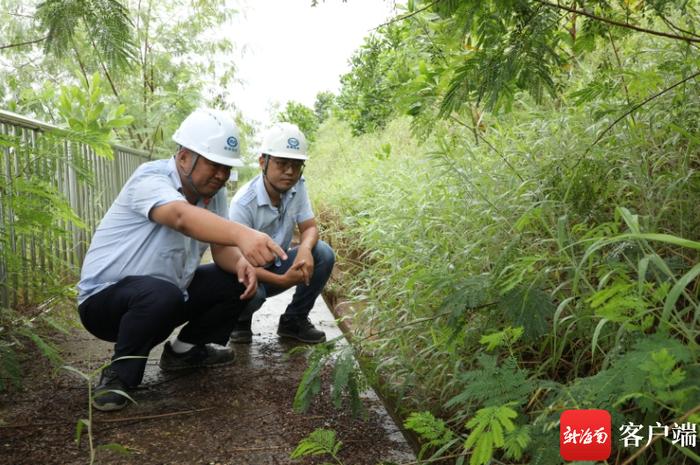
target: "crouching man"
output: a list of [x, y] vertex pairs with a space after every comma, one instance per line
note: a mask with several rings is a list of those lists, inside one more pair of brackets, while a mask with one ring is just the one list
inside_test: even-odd
[[[203, 109], [194, 111], [183, 121], [172, 139], [181, 146], [173, 158], [148, 162], [140, 166], [126, 183], [97, 228], [84, 261], [78, 288], [79, 315], [85, 328], [98, 338], [115, 343], [112, 364], [103, 370], [92, 402], [96, 409], [106, 411], [123, 409], [129, 400], [118, 392], [127, 393], [141, 382], [149, 353], [154, 347], [167, 339], [176, 327], [185, 324], [175, 339], [165, 345], [160, 362], [161, 369], [170, 370], [227, 364], [234, 360], [232, 351], [225, 346], [245, 300], [255, 295], [258, 284], [254, 267], [270, 262], [276, 256], [286, 260], [286, 254], [269, 236], [242, 225], [227, 220], [225, 183], [229, 178], [231, 166], [239, 166], [239, 131], [230, 116], [215, 110]], [[210, 244], [214, 264], [200, 265], [201, 257]]]
[[[309, 313], [329, 278], [335, 261], [334, 253], [328, 244], [319, 239], [319, 234], [302, 175], [307, 155], [307, 143], [304, 135], [297, 126], [289, 123], [278, 123], [266, 133], [259, 158], [261, 173], [241, 188], [232, 199], [229, 210], [229, 219], [267, 234], [287, 253], [288, 259], [276, 259], [256, 268], [256, 272], [259, 283], [257, 293], [244, 308], [231, 334], [231, 341], [235, 343], [250, 343], [252, 339], [252, 314], [260, 308], [267, 297], [276, 295], [292, 287], [296, 287], [292, 300], [280, 317], [277, 333], [281, 336], [309, 343], [325, 342], [325, 333], [314, 326], [308, 317]], [[296, 226], [299, 230], [300, 242], [298, 246], [288, 250]]]

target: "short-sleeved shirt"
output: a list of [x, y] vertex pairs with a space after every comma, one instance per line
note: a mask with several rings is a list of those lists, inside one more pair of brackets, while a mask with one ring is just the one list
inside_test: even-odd
[[[175, 201], [186, 201], [174, 158], [166, 160], [158, 160], [142, 164], [128, 180], [95, 231], [90, 247], [84, 260], [78, 289], [79, 293], [78, 300], [79, 304], [98, 292], [128, 276], [134, 275], [155, 277], [173, 283], [183, 292], [183, 298], [187, 299], [187, 289], [206, 249], [209, 244], [195, 240], [169, 227], [157, 223], [149, 219], [149, 213], [154, 208]], [[206, 204], [202, 198], [197, 205], [225, 218], [227, 198], [225, 189], [221, 189]]]
[[292, 239], [295, 225], [314, 218], [303, 176], [292, 188], [282, 195], [279, 208], [273, 205], [265, 188], [262, 173], [241, 187], [232, 199], [229, 210], [229, 219], [268, 234], [284, 251], [288, 249]]

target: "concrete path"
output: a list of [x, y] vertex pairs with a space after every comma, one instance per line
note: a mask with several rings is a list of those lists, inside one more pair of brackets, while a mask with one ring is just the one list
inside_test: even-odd
[[[292, 297], [290, 291], [269, 299], [253, 318], [253, 343], [235, 344], [236, 362], [229, 366], [183, 374], [163, 373], [158, 366], [162, 345], [150, 353], [143, 384], [133, 394], [138, 404], [116, 413], [96, 413], [95, 444], [116, 442], [136, 451], [124, 458], [101, 450], [102, 463], [123, 464], [215, 465], [317, 463], [322, 458], [293, 461], [288, 457], [301, 438], [319, 428], [332, 429], [343, 443], [341, 457], [346, 465], [375, 465], [379, 463], [415, 463], [415, 456], [399, 429], [373, 391], [364, 392], [363, 402], [369, 413], [365, 419], [353, 418], [348, 410], [336, 410], [331, 406], [328, 376], [325, 377], [319, 400], [314, 402], [307, 413], [293, 412], [292, 400], [306, 363], [303, 356], [288, 357], [288, 351], [299, 344], [276, 336], [277, 322]], [[54, 421], [65, 425], [38, 436], [4, 439], [12, 448], [0, 453], [12, 450], [7, 463], [55, 463], [63, 465], [85, 463], [85, 449], [73, 444], [74, 419], [84, 416], [85, 396], [81, 394], [80, 381], [64, 374], [55, 388], [55, 398], [46, 405], [37, 405], [36, 409], [42, 413], [36, 422]], [[108, 360], [112, 352], [111, 344], [100, 341], [81, 329], [61, 344], [67, 364], [86, 370], [94, 369]], [[330, 339], [342, 334], [323, 299], [319, 299], [309, 317]], [[8, 423], [21, 422], [21, 411], [10, 407], [4, 413]], [[53, 461], [34, 455], [41, 451], [53, 457]]]
[[[255, 370], [278, 363], [290, 349], [300, 344], [279, 337], [276, 333], [279, 317], [285, 310], [293, 295], [293, 288], [281, 294], [268, 298], [262, 308], [254, 314], [252, 326], [253, 340], [252, 344], [230, 344], [236, 354], [235, 366], [239, 369]], [[376, 437], [377, 444], [391, 444], [391, 447], [381, 452], [381, 461], [401, 463], [416, 461], [415, 456], [398, 427], [372, 388], [362, 394], [366, 407], [378, 415], [374, 420], [381, 424], [385, 437]], [[334, 317], [322, 298], [318, 298], [309, 316], [316, 327], [325, 332], [328, 341], [343, 335]], [[144, 384], [163, 382], [163, 374], [155, 363], [148, 363]], [[159, 358], [162, 350], [162, 344], [152, 354], [149, 360], [154, 357]], [[342, 338], [342, 343], [347, 344], [346, 340]], [[284, 363], [280, 367], [284, 370]]]

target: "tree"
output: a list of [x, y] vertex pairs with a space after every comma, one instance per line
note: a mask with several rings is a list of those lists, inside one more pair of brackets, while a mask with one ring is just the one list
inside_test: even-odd
[[[378, 29], [352, 57], [352, 70], [342, 78], [342, 88], [338, 100], [341, 117], [349, 122], [357, 135], [381, 127], [393, 112], [413, 114], [415, 125], [430, 129], [438, 119], [467, 116], [472, 129], [477, 128], [484, 110], [497, 111], [511, 109], [517, 95], [528, 94], [537, 103], [561, 98], [561, 91], [584, 55], [601, 47], [610, 46], [612, 61], [599, 69], [601, 78], [607, 80], [598, 87], [603, 92], [611, 80], [625, 88], [627, 77], [615, 45], [631, 33], [641, 33], [677, 42], [692, 55], [698, 44], [696, 3], [677, 0], [612, 3], [601, 0], [575, 2], [570, 5], [543, 0], [439, 1], [408, 2], [407, 11]], [[676, 83], [692, 75], [691, 71], [677, 76]], [[611, 79], [610, 69], [616, 69], [618, 75]], [[634, 103], [627, 97], [626, 106]]]
[[[229, 97], [224, 91], [236, 71], [234, 63], [224, 63], [221, 57], [231, 53], [234, 45], [224, 36], [208, 32], [219, 29], [236, 13], [221, 0], [205, 0], [193, 3], [182, 0], [170, 0], [165, 2], [143, 1], [52, 0], [39, 5], [37, 13], [17, 0], [2, 0], [8, 21], [0, 23], [0, 32], [7, 33], [13, 43], [29, 44], [2, 50], [4, 66], [0, 68], [0, 106], [50, 122], [59, 123], [56, 89], [61, 84], [82, 84], [89, 92], [91, 75], [97, 71], [108, 84], [112, 95], [105, 100], [107, 104], [126, 105], [126, 112], [134, 117], [133, 123], [119, 131], [118, 135], [122, 143], [146, 150], [154, 156], [162, 156], [171, 152], [170, 135], [182, 119], [195, 107], [204, 104], [236, 110]], [[27, 43], [41, 36], [52, 37], [42, 56], [38, 47], [44, 42]], [[92, 30], [98, 29], [99, 40]], [[59, 26], [67, 24], [65, 30]]]
[[288, 101], [283, 111], [277, 114], [276, 119], [281, 122], [289, 122], [297, 125], [299, 128], [305, 135], [309, 141], [313, 141], [319, 125], [319, 120], [313, 110], [300, 103], [292, 101]]
[[126, 68], [135, 57], [136, 45], [134, 40], [132, 24], [127, 7], [117, 0], [84, 0], [80, 1], [68, 0], [46, 0], [37, 6], [36, 16], [42, 29], [46, 29], [45, 51], [61, 57], [75, 47], [76, 37], [79, 33], [87, 39], [103, 66], [110, 65], [117, 70]]
[[386, 35], [371, 35], [365, 38], [364, 44], [355, 52], [350, 61], [352, 67], [351, 71], [341, 77], [341, 91], [337, 100], [341, 118], [348, 121], [356, 135], [382, 128], [393, 114], [393, 87], [389, 78], [390, 70], [396, 65], [393, 59], [396, 51], [396, 45]]
[[320, 124], [330, 117], [337, 110], [336, 97], [332, 92], [325, 91], [317, 93], [314, 105], [314, 112]]

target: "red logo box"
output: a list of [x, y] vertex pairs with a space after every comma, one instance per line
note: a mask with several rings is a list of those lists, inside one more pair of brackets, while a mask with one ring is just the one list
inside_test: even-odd
[[610, 457], [612, 440], [611, 431], [611, 416], [607, 410], [566, 410], [560, 415], [560, 456], [567, 461], [581, 461], [606, 460]]

